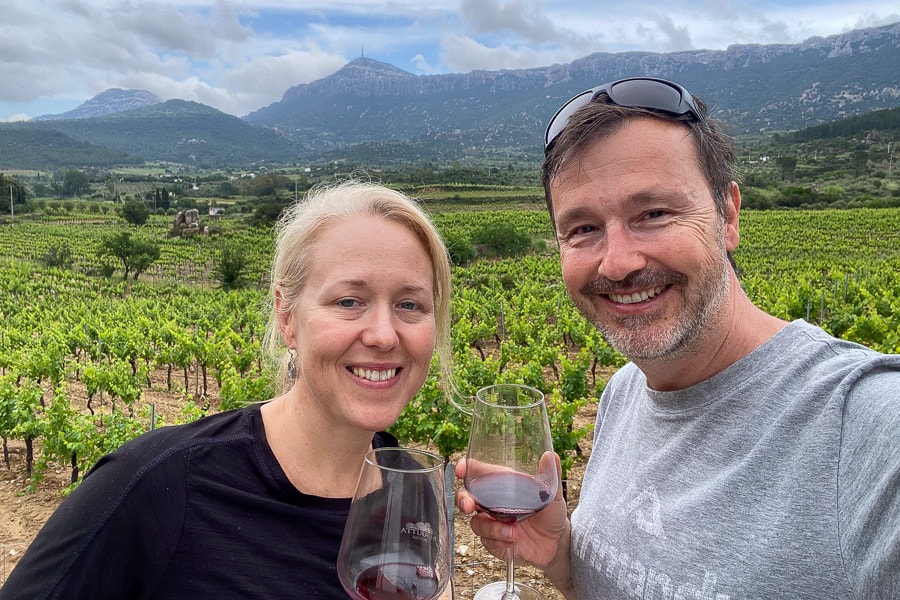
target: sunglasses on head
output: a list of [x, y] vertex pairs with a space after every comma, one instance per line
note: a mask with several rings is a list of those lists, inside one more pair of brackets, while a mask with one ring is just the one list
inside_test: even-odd
[[688, 114], [697, 122], [703, 122], [705, 117], [694, 101], [692, 95], [683, 87], [676, 83], [661, 79], [645, 77], [637, 77], [623, 79], [601, 85], [585, 91], [572, 98], [559, 109], [550, 121], [545, 133], [545, 155], [549, 151], [556, 138], [565, 127], [570, 117], [580, 108], [592, 101], [600, 92], [605, 92], [611, 101], [618, 106], [640, 108], [675, 116]]

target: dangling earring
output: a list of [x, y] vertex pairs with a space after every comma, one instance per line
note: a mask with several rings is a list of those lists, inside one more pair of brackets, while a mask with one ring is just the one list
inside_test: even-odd
[[289, 348], [289, 361], [287, 367], [287, 374], [289, 378], [292, 382], [296, 380], [297, 375], [296, 370], [296, 366], [295, 362], [296, 352], [294, 348]]

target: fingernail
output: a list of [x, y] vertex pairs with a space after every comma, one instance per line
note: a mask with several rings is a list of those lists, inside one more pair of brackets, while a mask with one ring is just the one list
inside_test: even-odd
[[502, 526], [501, 529], [501, 533], [505, 538], [510, 539], [512, 538], [512, 527], [508, 526]]

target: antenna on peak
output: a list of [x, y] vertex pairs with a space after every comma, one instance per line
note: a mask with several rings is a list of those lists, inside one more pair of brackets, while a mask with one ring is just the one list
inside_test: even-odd
[[364, 50], [364, 46], [365, 45], [361, 46], [361, 58], [365, 58]]

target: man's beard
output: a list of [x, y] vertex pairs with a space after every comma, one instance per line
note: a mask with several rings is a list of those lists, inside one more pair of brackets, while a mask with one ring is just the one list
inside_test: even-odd
[[[715, 264], [706, 265], [699, 273], [699, 279], [692, 289], [686, 289], [687, 277], [682, 273], [649, 269], [634, 273], [621, 281], [613, 281], [601, 276], [583, 287], [575, 302], [610, 345], [629, 359], [635, 361], [674, 357], [690, 351], [693, 342], [697, 340], [710, 323], [719, 317], [721, 307], [729, 295], [729, 272], [727, 259], [723, 248], [722, 259]], [[646, 313], [631, 316], [609, 315], [602, 317], [598, 314], [589, 298], [593, 296], [620, 292], [624, 290], [649, 289], [657, 287], [666, 287], [666, 293], [680, 292], [684, 302], [675, 316], [668, 317], [660, 313]]]

